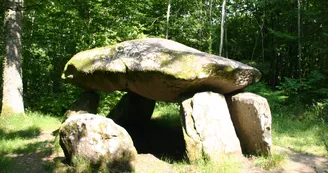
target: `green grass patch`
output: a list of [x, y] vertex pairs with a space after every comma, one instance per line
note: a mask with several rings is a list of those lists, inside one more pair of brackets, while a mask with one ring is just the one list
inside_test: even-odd
[[253, 157], [254, 161], [254, 166], [267, 170], [270, 170], [276, 168], [280, 166], [286, 161], [287, 157], [286, 155], [282, 154], [277, 154], [273, 153], [272, 155], [266, 157], [262, 156], [258, 157]]
[[49, 115], [44, 115], [39, 113], [27, 111], [25, 116], [19, 115], [15, 115], [3, 117], [0, 118], [0, 165], [1, 169], [5, 172], [12, 172], [12, 169], [19, 169], [14, 166], [18, 160], [18, 158], [37, 153], [42, 153], [46, 155], [50, 155], [53, 151], [51, 150], [53, 149], [48, 147], [49, 142], [54, 142], [52, 141], [39, 141], [35, 139], [41, 134], [41, 131], [52, 131], [56, 129], [60, 126], [60, 121], [58, 118], [52, 117]]
[[157, 102], [155, 106], [154, 113], [153, 111], [152, 119], [157, 122], [159, 126], [177, 127], [181, 126], [179, 113], [180, 107], [178, 103], [173, 103]]
[[324, 156], [328, 156], [328, 151], [325, 146], [325, 142], [327, 142], [327, 136], [328, 128], [327, 124], [320, 123], [312, 121], [300, 120], [296, 120], [282, 117], [274, 116], [273, 121], [272, 127], [273, 145], [281, 146], [298, 152], [317, 155]]
[[177, 162], [171, 161], [166, 161], [169, 162], [173, 162], [173, 169], [175, 172], [184, 173], [190, 172], [209, 173], [219, 172], [222, 173], [238, 173], [242, 171], [242, 159], [236, 158], [232, 156], [226, 155], [227, 156], [222, 156], [219, 161], [200, 160], [190, 165], [186, 159], [182, 161]]

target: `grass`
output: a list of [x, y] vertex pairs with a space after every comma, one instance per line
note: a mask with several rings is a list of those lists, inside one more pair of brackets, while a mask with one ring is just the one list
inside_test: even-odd
[[[46, 157], [57, 150], [52, 144], [50, 148], [48, 144], [55, 141], [48, 141], [42, 142], [34, 140], [40, 135], [41, 131], [51, 131], [55, 130], [60, 126], [61, 120], [50, 115], [45, 115], [38, 113], [28, 111], [26, 117], [18, 116], [13, 116], [0, 119], [0, 166], [2, 172], [12, 172], [18, 169], [15, 165], [17, 165], [17, 158], [26, 156], [37, 153], [44, 153]], [[281, 146], [292, 150], [298, 152], [323, 156], [328, 156], [328, 132], [328, 128], [327, 124], [321, 123], [315, 121], [299, 120], [287, 117], [293, 117], [291, 112], [284, 111], [285, 114], [273, 112], [272, 132], [273, 146]], [[218, 162], [200, 161], [190, 167], [186, 159], [179, 161], [169, 160], [168, 162], [173, 164], [174, 169], [178, 172], [199, 172], [206, 173], [219, 172], [228, 173], [241, 171], [240, 161], [227, 157]], [[152, 118], [159, 126], [180, 127], [179, 105], [174, 103], [157, 103]], [[289, 158], [277, 150], [273, 147], [272, 156], [268, 157], [257, 157], [251, 156], [250, 158], [253, 162], [255, 166], [268, 170], [276, 168]], [[86, 172], [89, 169], [86, 163], [77, 161], [75, 168], [65, 165], [57, 161], [53, 162], [45, 162], [40, 160], [41, 164], [48, 170], [70, 170]]]
[[291, 149], [297, 152], [323, 156], [328, 156], [328, 151], [325, 146], [325, 142], [327, 142], [328, 132], [328, 128], [327, 124], [315, 122], [316, 121], [299, 120], [291, 119], [280, 117], [273, 117], [273, 123], [272, 128], [273, 144], [276, 145]]
[[157, 102], [153, 113], [152, 118], [153, 119], [155, 120], [160, 119], [162, 124], [158, 124], [160, 125], [169, 126], [177, 127], [175, 126], [181, 126], [180, 120], [179, 109], [179, 104], [177, 103], [173, 103]]
[[46, 141], [42, 142], [35, 140], [40, 134], [42, 130], [54, 130], [59, 127], [60, 123], [59, 119], [52, 117], [48, 115], [43, 115], [38, 113], [27, 111], [26, 116], [16, 115], [5, 117], [0, 117], [0, 166], [3, 172], [12, 172], [12, 169], [19, 169], [18, 167], [14, 168], [18, 159], [18, 158], [37, 153], [41, 153], [49, 155], [54, 151], [48, 147], [48, 143], [53, 141]]
[[271, 170], [280, 166], [284, 163], [285, 163], [288, 158], [287, 154], [286, 153], [282, 153], [274, 146], [273, 145], [272, 151], [272, 155], [268, 156], [261, 156], [255, 157], [257, 156], [251, 156], [251, 160], [252, 158], [254, 161], [254, 166], [267, 170]]
[[242, 160], [234, 158], [235, 157], [226, 156], [222, 156], [218, 162], [202, 160], [198, 161], [192, 165], [188, 165], [190, 164], [185, 160], [180, 162], [173, 162], [173, 165], [175, 172], [185, 173], [189, 172], [206, 173], [217, 173], [215, 172], [224, 173], [238, 173], [242, 171]]
[[[268, 170], [270, 170], [280, 166], [289, 158], [284, 154], [278, 151], [274, 146], [279, 146], [283, 147], [288, 148], [294, 151], [303, 153], [324, 156], [328, 156], [328, 133], [323, 132], [328, 132], [328, 128], [327, 124], [322, 123], [318, 123], [318, 121], [301, 120], [297, 120], [287, 117], [294, 117], [292, 112], [287, 112], [288, 108], [285, 108], [284, 115], [273, 112], [272, 115], [272, 131], [272, 136], [273, 144], [272, 155], [268, 157], [258, 157], [252, 156], [255, 166]], [[157, 104], [153, 116], [154, 119], [168, 119], [161, 125], [168, 125], [175, 126], [180, 123], [179, 118], [179, 106], [176, 104], [159, 103], [161, 104]], [[215, 164], [215, 166], [211, 163], [202, 162], [202, 163], [197, 164], [197, 167], [206, 172], [210, 172], [211, 169], [216, 170], [220, 169]], [[223, 165], [219, 165], [224, 171], [225, 169], [229, 170], [230, 162], [223, 162]], [[174, 164], [177, 166], [186, 164], [183, 162]], [[282, 105], [277, 103], [277, 107]]]

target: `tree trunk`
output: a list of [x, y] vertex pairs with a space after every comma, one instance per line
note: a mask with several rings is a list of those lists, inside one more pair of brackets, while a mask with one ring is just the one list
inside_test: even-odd
[[168, 35], [169, 25], [170, 11], [171, 5], [171, 0], [168, 0], [167, 14], [167, 18], [166, 33], [166, 39], [168, 39]]
[[227, 29], [227, 25], [225, 25], [225, 35], [224, 33], [225, 37], [225, 57], [228, 58], [229, 58], [228, 55], [228, 42]]
[[301, 76], [301, 71], [302, 71], [301, 67], [302, 55], [301, 40], [301, 18], [300, 9], [301, 7], [300, 0], [298, 0], [298, 57], [297, 68], [297, 72], [299, 79]]
[[209, 53], [212, 53], [212, 43], [213, 45], [212, 36], [212, 10], [213, 0], [211, 0], [210, 3], [210, 10], [209, 14], [210, 16], [209, 17], [210, 25], [209, 40]]
[[3, 63], [3, 89], [2, 110], [1, 115], [24, 114], [23, 94], [22, 73], [22, 66], [21, 68], [22, 60], [22, 53], [21, 36], [22, 16], [22, 12], [23, 0], [6, 0], [6, 12], [4, 21], [5, 39], [5, 44], [6, 48], [5, 55]]
[[266, 19], [266, 0], [264, 0], [264, 11], [263, 18], [263, 22], [261, 26], [261, 46], [262, 50], [261, 48], [262, 52], [262, 62], [266, 61], [265, 60], [265, 54], [264, 41], [265, 43], [264, 36], [265, 29]]
[[221, 17], [222, 15], [221, 24], [221, 32], [220, 43], [219, 56], [223, 55], [222, 54], [223, 47], [224, 35], [224, 30], [225, 26], [224, 28], [225, 23], [226, 13], [226, 0], [223, 0], [222, 8], [222, 12]]

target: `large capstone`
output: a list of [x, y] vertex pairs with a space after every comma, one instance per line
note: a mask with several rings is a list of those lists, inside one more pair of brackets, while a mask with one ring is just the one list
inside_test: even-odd
[[267, 156], [271, 154], [272, 137], [271, 136], [271, 114], [269, 105], [266, 99], [262, 97], [252, 93], [241, 93], [231, 96], [227, 96], [227, 100], [232, 120], [241, 144], [242, 148], [244, 154], [263, 155]]
[[219, 161], [224, 155], [228, 154], [241, 155], [241, 147], [232, 123], [226, 101], [223, 95], [211, 92], [204, 92], [202, 93], [197, 93], [191, 98], [184, 100], [181, 105], [181, 119], [188, 158], [191, 162], [206, 158], [215, 161]]
[[112, 172], [132, 172], [134, 169], [137, 156], [137, 152], [134, 146], [131, 138], [125, 129], [115, 124], [111, 119], [92, 114], [77, 114], [69, 117], [62, 125], [59, 132], [60, 136], [60, 144], [68, 161], [72, 162], [72, 158], [82, 158], [87, 160], [93, 165], [101, 165], [108, 170]]
[[260, 79], [261, 75], [257, 69], [236, 61], [206, 53], [197, 50], [176, 42], [170, 40], [155, 38], [142, 39], [127, 41], [111, 46], [93, 49], [78, 53], [66, 64], [62, 78], [88, 90], [98, 90], [110, 92], [117, 90], [128, 90], [150, 99], [162, 101], [177, 101], [179, 97], [189, 93], [195, 93], [205, 91], [212, 91], [224, 94], [229, 93], [244, 88], [250, 84], [256, 82]]

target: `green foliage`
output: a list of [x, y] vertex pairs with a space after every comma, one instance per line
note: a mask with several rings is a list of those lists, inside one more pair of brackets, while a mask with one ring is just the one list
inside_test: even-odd
[[277, 91], [273, 90], [266, 84], [262, 82], [258, 82], [258, 83], [252, 85], [246, 88], [245, 91], [254, 93], [259, 95], [267, 99], [269, 104], [272, 111], [281, 111], [282, 107], [283, 108], [286, 101], [288, 97], [283, 91]]
[[295, 116], [299, 118], [304, 119], [318, 120], [322, 122], [327, 122], [328, 118], [327, 114], [328, 110], [328, 89], [325, 83], [325, 79], [324, 75], [317, 71], [312, 71], [306, 76], [299, 79], [287, 78], [276, 88], [280, 89], [284, 95], [289, 96], [285, 103], [291, 104], [294, 109], [296, 114]]
[[107, 116], [110, 111], [111, 110], [112, 110], [119, 101], [124, 94], [125, 94], [125, 92], [119, 91], [113, 91], [115, 92], [107, 93], [101, 93], [101, 96], [98, 110], [98, 114], [102, 115]]
[[159, 123], [157, 125], [162, 126], [177, 127], [181, 127], [180, 118], [179, 112], [180, 108], [178, 103], [172, 103], [160, 102], [156, 102], [155, 108], [153, 113], [152, 118], [154, 120]]
[[306, 118], [308, 120], [316, 121], [320, 123], [328, 123], [328, 99], [324, 99], [324, 100], [315, 102], [311, 105], [307, 107], [307, 109], [304, 113], [304, 117], [302, 118]]
[[285, 77], [284, 79], [285, 79], [277, 88], [283, 91], [287, 94], [291, 96], [299, 95], [303, 93], [312, 93], [320, 95], [322, 94], [326, 94], [328, 90], [328, 89], [324, 89], [321, 87], [323, 87], [322, 83], [325, 78], [325, 76], [319, 72], [314, 70], [315, 71], [312, 71], [306, 76], [298, 79]]

